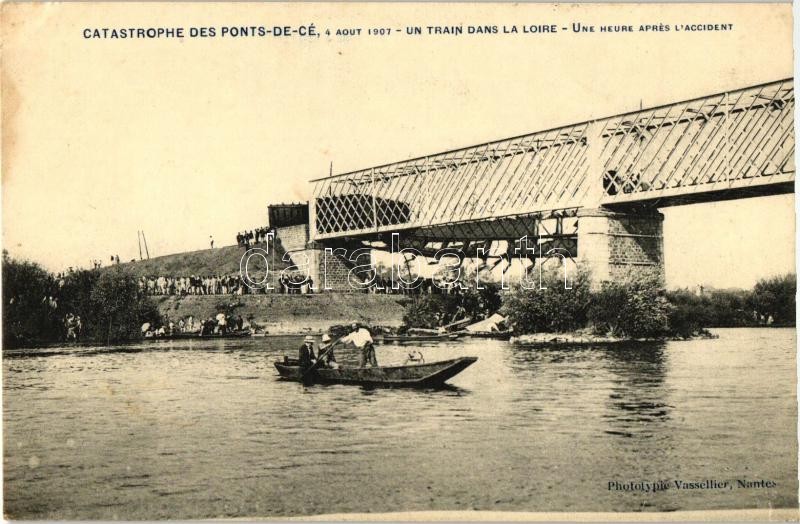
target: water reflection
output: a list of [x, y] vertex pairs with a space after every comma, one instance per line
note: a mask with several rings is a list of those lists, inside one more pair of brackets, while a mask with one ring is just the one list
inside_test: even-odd
[[672, 408], [670, 404], [670, 392], [665, 383], [666, 370], [665, 355], [665, 343], [623, 345], [607, 348], [605, 352], [609, 370], [614, 376], [608, 398], [609, 412], [604, 415], [610, 425], [606, 433], [627, 438], [647, 438], [662, 434]]

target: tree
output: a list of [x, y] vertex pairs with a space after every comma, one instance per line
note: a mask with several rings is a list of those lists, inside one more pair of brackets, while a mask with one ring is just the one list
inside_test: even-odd
[[686, 288], [667, 292], [667, 299], [671, 306], [668, 313], [668, 322], [670, 333], [675, 336], [686, 338], [694, 336], [704, 328], [711, 325], [710, 314], [710, 301], [708, 297], [698, 296]]
[[796, 274], [788, 274], [761, 280], [755, 285], [750, 302], [751, 307], [759, 314], [767, 318], [772, 317], [774, 323], [795, 325], [795, 316]]
[[503, 298], [501, 313], [507, 316], [516, 333], [555, 332], [573, 331], [585, 327], [590, 303], [590, 277], [586, 271], [579, 270], [568, 287], [565, 284], [562, 270], [558, 269], [546, 272], [542, 276], [542, 283], [534, 282], [531, 289], [526, 289], [520, 284], [515, 285]]
[[57, 310], [52, 309], [49, 298], [55, 294], [56, 282], [49, 273], [35, 262], [13, 260], [4, 249], [2, 263], [3, 305], [3, 345], [7, 347], [38, 341], [57, 339], [60, 326], [57, 321]]
[[136, 277], [117, 266], [102, 272], [91, 290], [90, 301], [94, 316], [91, 320], [95, 336], [99, 339], [109, 341], [128, 340], [139, 336], [139, 328], [144, 322], [157, 323], [161, 321], [157, 310], [149, 298], [139, 289]]
[[660, 281], [656, 276], [646, 274], [631, 276], [620, 282], [604, 282], [600, 289], [592, 294], [589, 319], [597, 329], [613, 335], [638, 338], [645, 337], [658, 337], [667, 334], [670, 306]]
[[738, 327], [750, 325], [754, 324], [752, 311], [748, 306], [748, 299], [752, 296], [752, 292], [741, 290], [716, 290], [711, 292], [708, 298], [709, 315], [705, 327]]
[[494, 282], [481, 282], [483, 289], [477, 289], [464, 283], [456, 293], [442, 294], [438, 293], [418, 295], [412, 303], [407, 304], [403, 318], [405, 327], [429, 328], [433, 329], [450, 323], [463, 318], [482, 319], [497, 311], [501, 306], [500, 285]]

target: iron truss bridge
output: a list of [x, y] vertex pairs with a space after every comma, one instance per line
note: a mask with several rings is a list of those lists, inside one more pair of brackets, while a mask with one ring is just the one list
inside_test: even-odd
[[[795, 103], [792, 78], [648, 109], [552, 129], [314, 180], [311, 207], [311, 236], [316, 240], [350, 237], [385, 239], [387, 233], [398, 232], [421, 241], [519, 238], [524, 235], [540, 237], [567, 235], [563, 220], [575, 217], [581, 208], [602, 206], [620, 210], [722, 200], [793, 192], [795, 178], [793, 117]], [[538, 230], [548, 224], [547, 232]]]

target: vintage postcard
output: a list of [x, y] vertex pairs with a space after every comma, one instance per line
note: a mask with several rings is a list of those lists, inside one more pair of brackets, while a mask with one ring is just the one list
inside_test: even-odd
[[3, 513], [10, 520], [192, 520], [197, 519], [452, 520], [798, 520], [798, 489], [793, 21], [791, 4], [231, 3], [5, 3], [2, 12], [2, 230]]

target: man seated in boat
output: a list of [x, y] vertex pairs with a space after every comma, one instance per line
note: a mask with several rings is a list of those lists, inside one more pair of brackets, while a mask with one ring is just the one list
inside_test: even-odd
[[357, 323], [353, 323], [351, 327], [351, 333], [340, 339], [343, 344], [351, 343], [355, 348], [360, 350], [360, 358], [359, 367], [364, 368], [368, 362], [371, 367], [378, 367], [372, 338], [370, 332], [364, 327], [360, 327]]
[[304, 338], [303, 344], [300, 348], [299, 353], [299, 362], [302, 369], [305, 370], [309, 369], [316, 361], [316, 357], [313, 346], [314, 344], [314, 339], [311, 335]]
[[321, 341], [322, 343], [318, 351], [318, 358], [322, 360], [320, 366], [331, 369], [338, 369], [338, 364], [335, 357], [333, 348], [331, 344], [331, 337], [327, 334], [323, 334]]

